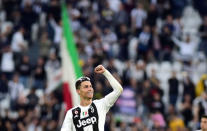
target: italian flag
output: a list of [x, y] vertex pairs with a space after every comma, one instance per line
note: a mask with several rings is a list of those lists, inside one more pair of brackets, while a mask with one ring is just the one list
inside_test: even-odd
[[62, 8], [61, 12], [62, 20], [63, 36], [61, 44], [61, 54], [62, 62], [63, 88], [63, 98], [66, 105], [66, 110], [68, 110], [79, 103], [79, 97], [77, 93], [76, 92], [75, 83], [76, 79], [82, 76], [82, 70], [79, 64], [79, 60], [75, 42], [74, 41], [72, 30], [70, 24], [69, 18], [67, 13], [67, 9], [65, 4], [62, 4]]

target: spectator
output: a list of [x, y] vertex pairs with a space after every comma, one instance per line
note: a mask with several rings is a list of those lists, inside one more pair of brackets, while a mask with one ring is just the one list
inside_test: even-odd
[[26, 131], [26, 124], [24, 120], [26, 116], [26, 112], [24, 108], [20, 108], [19, 110], [18, 108], [18, 114], [19, 116], [17, 120], [17, 123], [14, 124], [17, 124], [17, 129], [15, 130], [20, 131]]
[[34, 81], [34, 85], [33, 85], [35, 88], [44, 89], [45, 87], [46, 74], [45, 67], [44, 69], [45, 63], [43, 62], [45, 62], [43, 58], [39, 57], [37, 61], [37, 64], [34, 68], [33, 73]]
[[5, 115], [6, 116], [2, 117], [1, 121], [2, 119], [2, 126], [0, 126], [3, 130], [7, 129], [8, 131], [12, 131], [13, 130], [13, 126], [12, 122], [9, 117], [9, 110], [7, 110], [5, 111]]
[[25, 30], [23, 26], [20, 26], [16, 32], [14, 34], [12, 38], [11, 44], [11, 48], [12, 50], [18, 58], [20, 58], [22, 53], [23, 52], [27, 51], [28, 47], [28, 44], [24, 38]]
[[54, 51], [51, 51], [50, 54], [49, 58], [46, 63], [45, 66], [45, 70], [48, 71], [55, 71], [55, 70], [60, 68], [60, 64], [59, 60], [58, 60], [56, 55]]
[[39, 100], [38, 96], [34, 93], [36, 93], [36, 89], [37, 88], [33, 87], [30, 92], [27, 96], [28, 103], [26, 104], [28, 104], [28, 108], [31, 110], [35, 110], [34, 109], [37, 105]]
[[119, 59], [124, 61], [128, 59], [128, 43], [129, 45], [128, 41], [129, 37], [129, 33], [127, 29], [127, 26], [124, 24], [119, 27], [119, 31], [117, 37], [118, 35], [118, 42], [120, 46]]
[[174, 29], [173, 34], [174, 36], [180, 39], [181, 39], [183, 27], [183, 23], [181, 23], [181, 18], [179, 17], [180, 18], [176, 18], [173, 22]]
[[19, 76], [18, 74], [14, 74], [13, 79], [11, 81], [10, 80], [8, 84], [9, 88], [9, 95], [11, 96], [10, 100], [11, 108], [12, 110], [16, 110], [18, 106], [20, 98], [23, 97], [24, 97], [23, 91], [24, 89], [24, 87], [22, 83], [21, 84], [19, 80]]
[[171, 116], [169, 117], [171, 117], [169, 122], [169, 126], [171, 130], [172, 131], [185, 130], [185, 126], [183, 120], [176, 115], [175, 114]]
[[207, 8], [207, 2], [206, 1], [198, 0], [193, 0], [193, 5], [195, 9], [197, 9], [201, 16], [203, 16], [207, 15], [206, 6]]
[[139, 42], [138, 47], [138, 56], [139, 58], [147, 60], [146, 59], [146, 58], [143, 57], [148, 55], [147, 54], [149, 50], [151, 45], [150, 46], [151, 38], [150, 27], [147, 25], [145, 25], [143, 30], [140, 34], [138, 38]]
[[174, 47], [174, 44], [172, 40], [171, 39], [172, 32], [170, 30], [167, 26], [164, 26], [160, 35], [161, 46], [162, 52], [161, 60], [167, 61], [171, 61], [172, 59], [172, 51]]
[[142, 81], [147, 79], [147, 75], [145, 67], [145, 62], [142, 60], [138, 60], [140, 61], [137, 61], [136, 65], [131, 65], [130, 69], [129, 70], [130, 74], [129, 75], [130, 79], [134, 79], [139, 82], [143, 82]]
[[31, 29], [32, 25], [36, 22], [38, 18], [38, 14], [35, 13], [33, 9], [33, 7], [31, 1], [26, 1], [23, 6], [23, 10], [21, 12], [21, 22], [23, 26], [24, 24], [25, 33], [25, 37], [27, 41], [28, 39], [29, 43], [31, 39]]
[[156, 5], [152, 4], [151, 4], [149, 8], [149, 10], [147, 16], [146, 22], [151, 28], [155, 28], [157, 19], [158, 17], [158, 11]]
[[117, 73], [118, 71], [115, 65], [115, 60], [113, 59], [109, 59], [109, 63], [107, 67], [108, 70], [112, 73]]
[[169, 32], [174, 32], [175, 28], [173, 22], [173, 16], [169, 14], [170, 15], [167, 15], [165, 24], [163, 25], [165, 26], [171, 31]]
[[103, 48], [104, 50], [107, 54], [108, 58], [113, 57], [114, 57], [113, 48], [117, 41], [117, 36], [111, 29], [106, 27], [104, 30], [104, 33], [102, 38], [103, 44]]
[[16, 7], [16, 9], [13, 9], [13, 11], [10, 17], [12, 18], [10, 18], [14, 25], [12, 26], [17, 27], [22, 24], [21, 21], [21, 16], [22, 18], [21, 12], [19, 8], [20, 7]]
[[176, 45], [180, 48], [180, 55], [179, 59], [182, 61], [188, 63], [186, 64], [191, 64], [193, 56], [194, 56], [197, 48], [197, 43], [193, 42], [190, 40], [190, 36], [188, 35], [187, 34], [186, 41], [184, 42], [177, 40], [174, 36], [173, 40]]
[[39, 123], [40, 123], [39, 119], [36, 117], [34, 119], [33, 117], [27, 128], [27, 131], [42, 131], [43, 130], [40, 125]]
[[153, 94], [158, 93], [160, 96], [162, 100], [163, 92], [163, 91], [160, 87], [160, 82], [157, 76], [156, 70], [154, 69], [151, 70], [151, 75], [149, 79], [150, 81], [151, 87], [150, 91], [151, 95], [155, 95]]
[[136, 86], [136, 82], [135, 80], [131, 80], [131, 82], [129, 86], [124, 87], [123, 93], [122, 94], [118, 100], [117, 103], [118, 108], [119, 106], [119, 113], [122, 114], [126, 114], [130, 116], [134, 116], [135, 115], [137, 111], [136, 110], [136, 87], [132, 87], [134, 86], [134, 82]]
[[159, 93], [154, 93], [153, 96], [153, 100], [152, 100], [150, 108], [151, 112], [156, 111], [160, 112], [163, 116], [165, 114], [164, 110], [165, 112], [165, 109], [163, 101], [162, 102], [161, 97]]
[[196, 96], [201, 96], [202, 93], [206, 91], [207, 85], [206, 84], [207, 78], [207, 74], [203, 74], [198, 82], [196, 86], [195, 93], [196, 91]]
[[52, 120], [60, 119], [59, 118], [59, 113], [61, 112], [59, 112], [61, 108], [60, 102], [59, 104], [57, 97], [56, 99], [56, 96], [52, 96], [53, 94], [51, 96], [51, 103], [50, 101], [49, 106], [53, 107], [51, 108], [52, 110], [51, 109]]
[[92, 59], [93, 67], [97, 66], [98, 65], [103, 62], [103, 61], [105, 57], [105, 55], [102, 49], [100, 48], [96, 48], [93, 55], [92, 54]]
[[8, 92], [8, 80], [5, 74], [1, 74], [0, 77], [0, 101], [4, 98], [5, 98]]
[[78, 10], [74, 10], [76, 9], [72, 10], [71, 8], [71, 18], [70, 16], [71, 20], [71, 27], [74, 33], [75, 32], [79, 32], [77, 31], [81, 30], [82, 25], [81, 24], [79, 20], [81, 16], [80, 13], [80, 11]]
[[161, 42], [160, 37], [157, 30], [156, 31], [156, 27], [155, 26], [152, 30], [152, 32], [151, 41], [152, 41], [151, 45], [153, 53], [153, 54], [152, 58], [153, 56], [155, 60], [160, 61], [161, 55], [161, 51], [162, 53], [161, 48]]
[[15, 9], [14, 8], [14, 7], [19, 8], [20, 4], [20, 1], [11, 1], [3, 0], [2, 3], [3, 6], [6, 13], [6, 16], [7, 20], [11, 20], [12, 18], [12, 14]]
[[171, 0], [172, 4], [171, 2], [172, 8], [176, 8], [176, 10], [172, 10], [173, 15], [176, 17], [180, 17], [184, 8], [188, 3], [190, 1], [184, 0], [179, 1], [173, 0]]
[[126, 0], [128, 1], [123, 1], [122, 4], [124, 4], [124, 8], [129, 15], [131, 12], [135, 7], [134, 2], [135, 4], [135, 0]]
[[12, 34], [13, 25], [12, 22], [4, 22], [3, 24], [2, 22], [1, 32], [0, 39], [1, 37], [0, 42], [0, 44], [3, 49], [4, 46], [8, 46], [11, 42]]
[[56, 22], [59, 21], [60, 21], [61, 15], [60, 17], [61, 13], [60, 14], [61, 11], [60, 4], [58, 0], [51, 0], [51, 2], [47, 1], [48, 5], [46, 9], [47, 13], [49, 17], [53, 17]]
[[131, 12], [131, 26], [133, 27], [131, 27], [134, 31], [135, 29], [135, 34], [138, 35], [140, 35], [138, 34], [142, 31], [142, 27], [147, 17], [147, 13], [146, 12], [143, 8], [143, 5], [140, 3], [139, 2], [136, 6], [136, 8], [134, 8]]
[[53, 45], [57, 50], [58, 52], [59, 50], [59, 45], [61, 41], [62, 35], [61, 21], [56, 22], [52, 16], [49, 21], [49, 22], [52, 27], [54, 31], [54, 34]]
[[168, 80], [169, 88], [169, 99], [170, 105], [171, 103], [174, 107], [176, 105], [179, 91], [179, 82], [176, 76], [176, 72], [174, 71], [173, 70], [171, 78]]
[[15, 70], [15, 64], [14, 57], [15, 57], [13, 52], [11, 50], [10, 46], [6, 46], [6, 47], [2, 49], [1, 64], [1, 72], [6, 75], [6, 76], [8, 79], [9, 80], [11, 79], [13, 74]]
[[190, 95], [191, 94], [187, 94], [183, 96], [185, 97], [184, 98], [182, 102], [181, 109], [182, 116], [184, 117], [184, 122], [186, 126], [189, 126], [190, 121], [193, 119], [193, 115], [192, 104], [192, 99]]
[[23, 87], [28, 88], [30, 87], [29, 83], [30, 77], [32, 70], [32, 68], [30, 64], [29, 57], [28, 55], [24, 55], [21, 60], [21, 63], [18, 64], [16, 69], [18, 72], [20, 76], [20, 82], [25, 86]]
[[194, 120], [197, 124], [201, 118], [202, 115], [206, 115], [207, 114], [206, 110], [207, 112], [207, 107], [205, 106], [207, 103], [206, 99], [207, 101], [207, 93], [205, 92], [203, 92], [201, 96], [195, 98], [193, 102], [193, 108], [194, 116]]
[[44, 57], [45, 59], [49, 53], [51, 46], [51, 42], [48, 37], [48, 33], [47, 32], [43, 32], [41, 36], [39, 45], [40, 51], [40, 56]]
[[128, 85], [131, 77], [131, 69], [129, 69], [133, 66], [134, 68], [134, 65], [131, 64], [134, 64], [130, 61], [127, 61], [126, 64], [126, 66], [124, 70], [123, 69], [122, 81], [124, 85]]
[[142, 99], [144, 107], [144, 111], [143, 116], [145, 113], [145, 115], [149, 112], [150, 106], [151, 101], [152, 103], [153, 98], [150, 96], [153, 94], [150, 94], [151, 87], [150, 82], [149, 80], [145, 80], [143, 83], [142, 87], [142, 91], [141, 96], [142, 94]]
[[0, 129], [2, 130], [6, 128], [7, 127], [3, 127], [5, 126], [2, 124], [4, 124], [1, 118], [0, 121]]
[[162, 114], [158, 111], [157, 111], [151, 115], [153, 122], [153, 130], [164, 130], [166, 126], [166, 123]]
[[199, 30], [201, 38], [201, 42], [199, 46], [199, 50], [204, 52], [204, 53], [206, 56], [207, 58], [207, 16], [204, 16], [203, 19], [203, 23], [200, 27]]
[[101, 25], [102, 27], [106, 27], [108, 24], [106, 23], [113, 23], [114, 12], [113, 11], [110, 7], [109, 1], [105, 1], [104, 4], [103, 8], [101, 10], [101, 17], [102, 21], [101, 19]]
[[119, 6], [119, 11], [114, 14], [114, 19], [116, 28], [117, 27], [121, 25], [121, 24], [125, 24], [129, 25], [129, 17], [125, 9], [125, 7], [123, 3], [122, 2]]
[[[49, 114], [48, 110], [50, 109], [48, 105], [49, 105], [48, 96], [44, 95], [46, 96], [42, 96], [42, 98], [40, 100], [40, 106], [39, 104], [40, 108], [40, 114], [41, 124], [45, 125], [46, 127], [45, 122], [46, 120], [47, 122], [49, 115], [47, 114]], [[43, 127], [44, 129], [44, 126]]]
[[183, 80], [183, 84], [184, 90], [183, 91], [183, 95], [182, 95], [184, 99], [184, 96], [189, 95], [191, 98], [190, 97], [191, 101], [192, 103], [192, 101], [195, 97], [195, 86], [190, 77], [189, 74], [185, 74]]
[[47, 119], [44, 118], [40, 120], [40, 124], [42, 131], [48, 130], [47, 127], [47, 123], [48, 125]]

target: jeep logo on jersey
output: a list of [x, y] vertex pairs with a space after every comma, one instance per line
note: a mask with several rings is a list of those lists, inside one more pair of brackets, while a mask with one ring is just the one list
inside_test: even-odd
[[79, 128], [83, 126], [84, 127], [85, 127], [92, 124], [96, 123], [97, 119], [96, 121], [96, 117], [90, 117], [90, 118], [79, 120], [78, 119], [78, 123], [77, 127]]

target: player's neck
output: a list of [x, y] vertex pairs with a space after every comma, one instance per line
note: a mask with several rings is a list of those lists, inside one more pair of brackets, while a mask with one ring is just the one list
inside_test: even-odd
[[87, 106], [91, 104], [92, 103], [92, 99], [81, 99], [80, 104], [82, 106]]

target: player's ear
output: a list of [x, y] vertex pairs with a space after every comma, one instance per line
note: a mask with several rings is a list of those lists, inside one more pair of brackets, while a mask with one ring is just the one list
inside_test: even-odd
[[76, 89], [77, 94], [80, 95], [80, 89]]

